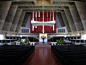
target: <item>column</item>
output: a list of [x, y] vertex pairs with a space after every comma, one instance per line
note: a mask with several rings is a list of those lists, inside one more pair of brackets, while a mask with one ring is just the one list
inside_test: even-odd
[[22, 23], [22, 27], [24, 27], [27, 19], [28, 19], [29, 14], [25, 13], [25, 17]]
[[11, 5], [11, 1], [3, 1], [1, 2], [0, 13], [0, 34], [2, 29], [2, 28], [4, 24], [5, 20], [7, 16], [7, 14], [9, 10]]
[[23, 22], [25, 15], [26, 12], [23, 11], [21, 15], [17, 26], [15, 32], [20, 32], [21, 28], [21, 26]]
[[17, 26], [21, 26], [24, 19], [25, 15], [26, 12], [23, 11], [21, 15]]
[[80, 18], [76, 8], [75, 5], [70, 5], [69, 8], [71, 14], [76, 27], [77, 31], [85, 30], [84, 29], [84, 28]]
[[71, 29], [72, 33], [73, 31], [77, 31], [73, 20], [69, 10], [68, 8], [64, 10], [65, 12], [65, 14], [69, 23], [69, 25]]
[[11, 5], [10, 9], [6, 18], [3, 28], [3, 30], [8, 31], [9, 31], [13, 20], [17, 10], [18, 6], [14, 5]]
[[61, 15], [61, 13], [59, 13], [57, 14], [61, 23], [62, 27], [66, 26], [65, 25], [63, 19]]
[[11, 26], [10, 31], [16, 32], [15, 31], [20, 18], [22, 11], [22, 9], [18, 9], [16, 13], [13, 21]]
[[82, 22], [84, 28], [86, 31], [86, 10], [85, 3], [84, 2], [76, 1], [75, 4], [77, 9]]
[[63, 20], [68, 32], [71, 32], [71, 27], [70, 29], [69, 23], [64, 12], [61, 12], [61, 13]]

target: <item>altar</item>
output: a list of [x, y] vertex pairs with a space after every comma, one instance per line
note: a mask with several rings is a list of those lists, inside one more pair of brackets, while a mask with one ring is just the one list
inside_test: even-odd
[[47, 34], [46, 33], [42, 34], [44, 33], [40, 33], [39, 36], [39, 42], [43, 42], [43, 39], [40, 37], [45, 36], [46, 38], [44, 40], [44, 42], [47, 42]]

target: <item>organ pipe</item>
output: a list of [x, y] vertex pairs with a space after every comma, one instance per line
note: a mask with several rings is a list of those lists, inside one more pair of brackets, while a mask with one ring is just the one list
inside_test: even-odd
[[35, 13], [35, 17], [37, 17], [37, 10]]
[[51, 10], [50, 12], [50, 22], [51, 20]]
[[48, 16], [48, 10], [47, 12], [47, 18]]
[[38, 17], [40, 17], [40, 10], [38, 13]]
[[32, 31], [34, 31], [34, 26], [32, 26]]
[[44, 10], [43, 12], [43, 23], [44, 21]]
[[[53, 12], [53, 22], [54, 20], [54, 10]], [[54, 24], [53, 26], [53, 32], [54, 30]]]
[[[44, 10], [43, 12], [43, 23], [44, 21]], [[44, 24], [43, 26], [43, 34], [44, 32]]]
[[34, 10], [33, 12], [33, 16], [32, 20], [34, 20]]
[[54, 20], [54, 10], [53, 12], [53, 22]]

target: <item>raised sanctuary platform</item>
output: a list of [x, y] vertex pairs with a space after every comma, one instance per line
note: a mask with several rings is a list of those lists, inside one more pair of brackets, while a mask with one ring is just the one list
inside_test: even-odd
[[35, 45], [35, 47], [51, 47], [51, 45], [47, 44], [39, 44]]

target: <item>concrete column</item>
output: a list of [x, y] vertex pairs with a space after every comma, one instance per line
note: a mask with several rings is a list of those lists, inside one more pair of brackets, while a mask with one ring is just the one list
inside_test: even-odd
[[16, 32], [20, 33], [18, 32], [20, 32], [22, 23], [24, 19], [25, 15], [26, 12], [23, 11], [21, 15], [18, 23], [16, 28]]
[[61, 12], [62, 17], [66, 27], [68, 32], [72, 32], [71, 31], [68, 21], [64, 12]]
[[18, 9], [16, 13], [13, 21], [11, 26], [10, 31], [16, 32], [15, 31], [20, 18], [22, 11], [22, 9]]
[[69, 8], [71, 14], [76, 27], [77, 31], [81, 31], [85, 29], [84, 28], [80, 18], [77, 10], [75, 6], [76, 5], [70, 5]]
[[15, 32], [19, 33], [21, 29], [21, 26], [17, 26], [16, 31]]
[[9, 10], [11, 5], [11, 1], [3, 1], [1, 2], [0, 13], [0, 33], [1, 31], [3, 26], [6, 18], [7, 16], [7, 14]]
[[65, 25], [63, 19], [61, 15], [61, 13], [59, 13], [57, 14], [61, 23], [62, 27], [66, 26]]
[[6, 19], [3, 27], [3, 30], [8, 31], [9, 31], [13, 20], [18, 7], [15, 5], [13, 5], [11, 6]]
[[20, 18], [17, 26], [21, 26], [24, 19], [25, 15], [26, 12], [23, 11]]
[[84, 2], [76, 1], [75, 4], [78, 11], [80, 17], [85, 30], [86, 30], [86, 12], [85, 3]]
[[70, 12], [68, 8], [64, 10], [68, 21], [69, 23], [70, 29], [71, 27], [71, 32], [76, 31], [77, 31], [73, 20]]
[[26, 13], [25, 16], [24, 21], [22, 23], [22, 27], [25, 27], [26, 22], [28, 18], [29, 14]]

